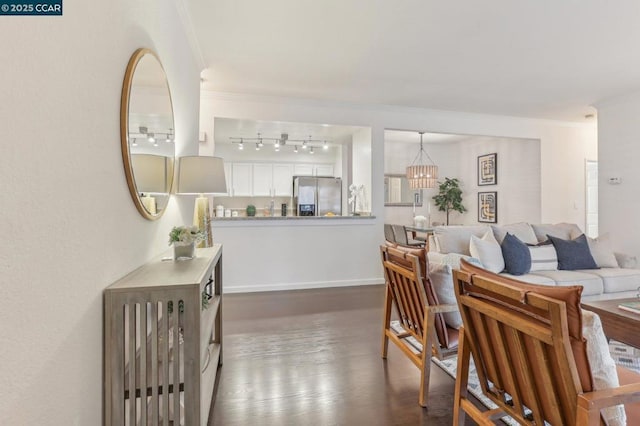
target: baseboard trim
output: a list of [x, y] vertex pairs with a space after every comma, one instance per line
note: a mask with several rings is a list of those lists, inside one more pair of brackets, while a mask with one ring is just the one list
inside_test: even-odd
[[227, 294], [234, 293], [243, 293], [260, 292], [273, 291], [296, 290], [311, 289], [324, 288], [357, 286], [370, 285], [380, 285], [384, 284], [384, 278], [370, 278], [368, 279], [330, 281], [307, 282], [301, 283], [283, 283], [248, 285], [240, 285], [228, 284], [224, 286], [223, 293]]

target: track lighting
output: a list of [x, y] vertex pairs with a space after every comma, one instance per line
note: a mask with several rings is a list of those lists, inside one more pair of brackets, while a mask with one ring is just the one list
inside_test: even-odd
[[310, 154], [314, 154], [314, 152], [313, 147], [310, 147], [309, 152]]
[[294, 153], [298, 153], [300, 148], [308, 152], [312, 148], [328, 150], [330, 141], [319, 139], [313, 139], [311, 135], [304, 139], [289, 139], [289, 135], [286, 133], [282, 133], [277, 137], [263, 137], [261, 133], [257, 133], [257, 137], [230, 137], [231, 143], [237, 143], [239, 151], [244, 149], [244, 141], [252, 143], [256, 142], [256, 150], [260, 150], [265, 145], [273, 145], [274, 151], [278, 152], [285, 149], [289, 146], [291, 146]]

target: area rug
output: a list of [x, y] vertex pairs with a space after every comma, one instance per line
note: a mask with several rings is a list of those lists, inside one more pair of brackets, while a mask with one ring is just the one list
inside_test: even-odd
[[[619, 342], [610, 341], [610, 351], [615, 362], [619, 365], [640, 373], [640, 350], [632, 348]], [[480, 385], [475, 366], [472, 359], [469, 368], [468, 391], [475, 397], [486, 407], [490, 409], [498, 408], [495, 404], [483, 394]], [[444, 360], [439, 360], [433, 357], [431, 361], [439, 367], [454, 379], [457, 377], [457, 355]], [[412, 350], [418, 352], [422, 350], [422, 345], [415, 339], [409, 337], [406, 340]], [[505, 416], [500, 420], [509, 425], [519, 425], [516, 421], [509, 416]], [[397, 332], [403, 331], [398, 321], [391, 321], [391, 329]]]

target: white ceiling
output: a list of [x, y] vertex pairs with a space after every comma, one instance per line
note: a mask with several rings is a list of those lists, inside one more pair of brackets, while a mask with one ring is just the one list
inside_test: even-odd
[[256, 138], [259, 132], [263, 138], [279, 138], [282, 133], [288, 133], [288, 140], [305, 140], [310, 138], [314, 140], [326, 140], [328, 144], [333, 143], [337, 144], [351, 141], [351, 136], [362, 127], [322, 124], [300, 123], [260, 121], [242, 119], [220, 118], [216, 117], [214, 123], [214, 136], [216, 143], [231, 143], [231, 137], [240, 138]]
[[640, 89], [640, 57], [638, 46], [640, 39], [640, 2], [636, 0], [528, 0], [453, 1], [433, 0], [270, 0], [186, 0], [199, 44], [208, 69], [203, 72], [204, 88], [216, 91], [309, 98], [371, 104], [381, 104], [580, 121], [593, 110], [590, 105], [604, 99]]

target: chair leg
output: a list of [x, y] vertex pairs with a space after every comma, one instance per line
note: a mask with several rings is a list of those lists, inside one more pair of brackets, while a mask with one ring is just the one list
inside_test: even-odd
[[435, 329], [435, 315], [427, 307], [426, 317], [423, 326], [423, 337], [422, 342], [423, 348], [421, 356], [421, 377], [419, 397], [419, 405], [423, 407], [427, 407], [427, 402], [429, 390], [431, 363], [432, 349], [435, 342], [435, 335], [430, 331]]
[[459, 331], [458, 354], [458, 358], [457, 375], [455, 384], [454, 397], [453, 425], [463, 426], [465, 422], [465, 411], [462, 409], [461, 404], [462, 400], [467, 398], [467, 392], [470, 356], [470, 351], [465, 342], [464, 330], [462, 326]]
[[385, 296], [384, 311], [382, 333], [382, 358], [385, 359], [387, 358], [389, 339], [386, 332], [390, 329], [390, 325], [392, 306], [392, 299], [391, 290], [388, 282], [386, 285]]

